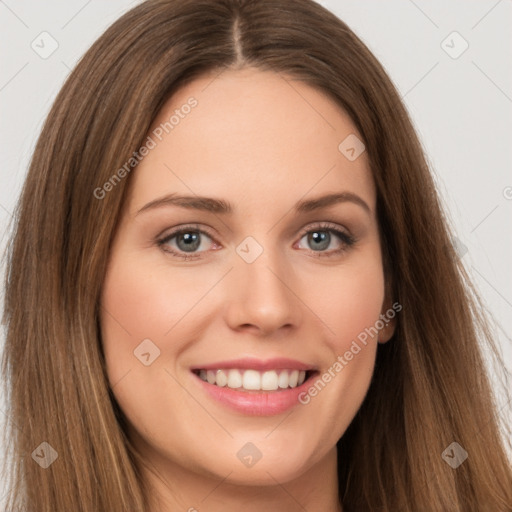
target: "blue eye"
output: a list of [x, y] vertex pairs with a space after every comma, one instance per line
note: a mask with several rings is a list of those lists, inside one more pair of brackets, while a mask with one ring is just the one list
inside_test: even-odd
[[354, 241], [353, 237], [348, 234], [330, 226], [331, 225], [323, 225], [314, 229], [310, 229], [304, 233], [301, 240], [307, 236], [307, 242], [311, 247], [313, 252], [325, 253], [333, 240], [333, 233], [341, 242], [341, 247], [330, 251], [326, 254], [318, 254], [318, 256], [328, 256], [333, 254], [337, 254], [342, 251], [353, 245]]
[[[336, 255], [347, 250], [356, 242], [353, 236], [339, 229], [334, 225], [325, 223], [303, 231], [300, 236], [299, 243], [303, 238], [307, 237], [307, 242], [310, 247], [309, 251], [313, 257], [328, 257]], [[157, 241], [157, 245], [164, 251], [184, 260], [188, 260], [201, 258], [201, 253], [209, 249], [199, 250], [202, 246], [204, 236], [213, 243], [213, 238], [210, 234], [196, 226], [184, 226], [174, 231]], [[331, 244], [335, 239], [338, 239], [339, 247], [330, 250], [327, 250]]]
[[[194, 253], [201, 245], [201, 237], [205, 236], [210, 239], [212, 238], [204, 231], [191, 226], [178, 229], [168, 235], [164, 238], [158, 241], [158, 245], [165, 251], [182, 258], [186, 260], [196, 258], [199, 256]], [[175, 243], [178, 249], [169, 247], [169, 243], [176, 238]]]

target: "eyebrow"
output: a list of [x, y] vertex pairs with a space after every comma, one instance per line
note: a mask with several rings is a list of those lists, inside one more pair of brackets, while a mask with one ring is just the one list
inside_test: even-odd
[[[232, 214], [234, 210], [233, 206], [225, 200], [207, 197], [197, 196], [189, 196], [170, 194], [151, 201], [138, 210], [136, 216], [143, 212], [167, 206], [176, 206], [189, 209], [200, 210], [220, 214]], [[368, 205], [362, 198], [355, 194], [350, 192], [341, 192], [321, 196], [316, 198], [300, 201], [295, 204], [294, 209], [296, 213], [306, 213], [331, 206], [335, 204], [350, 202], [360, 206], [367, 212], [371, 214], [371, 210]]]

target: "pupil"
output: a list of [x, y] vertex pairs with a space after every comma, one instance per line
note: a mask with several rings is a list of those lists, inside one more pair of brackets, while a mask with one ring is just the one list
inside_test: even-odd
[[180, 245], [180, 241], [183, 240], [186, 244], [182, 247], [179, 248], [181, 249], [185, 248], [184, 249], [185, 251], [189, 251], [191, 252], [199, 247], [199, 237], [197, 233], [192, 234], [190, 233], [183, 233], [185, 234], [181, 234], [178, 238], [178, 246]]
[[[180, 249], [191, 252], [197, 249], [199, 245], [199, 237], [197, 233], [182, 233], [178, 238], [178, 245], [180, 245], [180, 241], [182, 241], [186, 244], [184, 246], [180, 247]], [[317, 245], [316, 249], [325, 249], [329, 246], [330, 238], [330, 233], [323, 231], [319, 231], [310, 233], [309, 239]]]
[[310, 234], [310, 238], [316, 243], [320, 243], [321, 245], [316, 247], [318, 248], [322, 249], [326, 249], [329, 245], [330, 239], [330, 234], [324, 231], [322, 232], [314, 232]]

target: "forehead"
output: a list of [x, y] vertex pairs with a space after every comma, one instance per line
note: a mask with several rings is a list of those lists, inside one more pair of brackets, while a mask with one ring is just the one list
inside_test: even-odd
[[323, 93], [302, 82], [280, 74], [250, 68], [213, 74], [199, 78], [177, 91], [162, 108], [148, 133], [153, 147], [133, 172], [130, 199], [131, 211], [163, 194], [172, 192], [228, 198], [233, 205], [260, 206], [271, 197], [284, 202], [294, 203], [301, 198], [346, 190], [362, 196], [373, 210], [375, 199], [375, 191], [365, 151], [355, 159], [349, 159], [343, 152], [348, 140], [350, 145], [362, 139], [350, 118], [340, 106]]

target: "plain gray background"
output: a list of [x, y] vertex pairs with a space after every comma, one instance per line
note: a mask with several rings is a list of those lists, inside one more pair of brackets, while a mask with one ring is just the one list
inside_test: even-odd
[[[466, 266], [498, 324], [499, 342], [508, 365], [512, 371], [512, 253], [511, 230], [512, 197], [511, 148], [512, 110], [512, 49], [512, 0], [449, 1], [391, 0], [325, 0], [320, 2], [344, 20], [371, 49], [384, 66], [400, 92], [412, 117], [434, 171], [441, 195], [455, 228], [455, 243]], [[75, 63], [101, 33], [122, 14], [140, 2], [117, 0], [102, 2], [96, 0], [28, 1], [0, 0], [0, 110], [1, 150], [0, 157], [0, 250], [5, 247], [5, 233], [27, 170], [29, 160], [44, 119], [58, 91]], [[499, 409], [505, 421], [512, 422], [511, 404], [501, 400]], [[0, 420], [8, 421], [9, 412], [0, 399]], [[58, 44], [52, 55], [39, 55], [50, 50]]]

